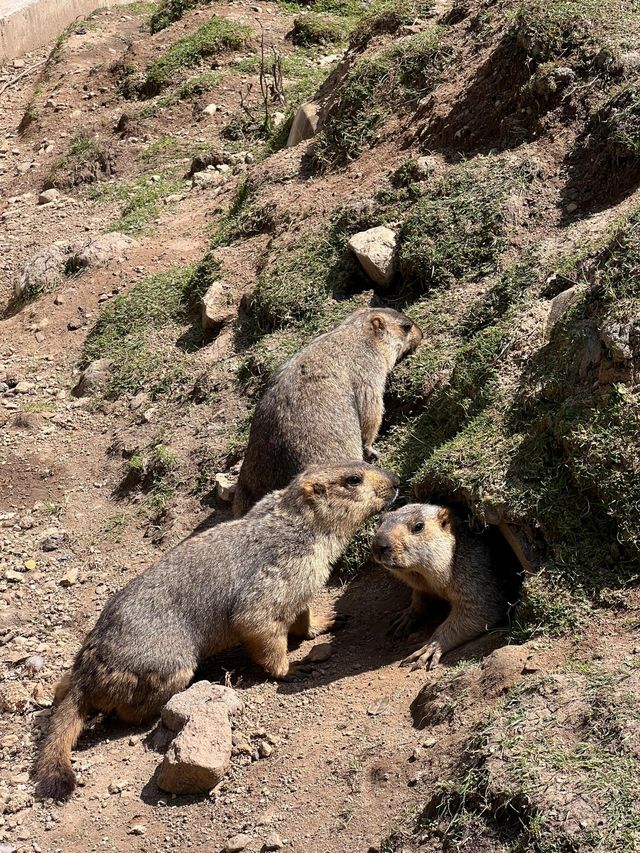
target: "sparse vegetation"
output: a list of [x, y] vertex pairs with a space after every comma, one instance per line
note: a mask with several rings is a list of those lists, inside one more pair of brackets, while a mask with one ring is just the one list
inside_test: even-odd
[[250, 27], [213, 15], [208, 21], [189, 34], [182, 37], [174, 42], [156, 59], [152, 61], [146, 70], [139, 92], [146, 97], [154, 96], [167, 86], [175, 73], [198, 65], [208, 57], [217, 55], [227, 50], [236, 50], [244, 47], [252, 36]]
[[55, 187], [61, 188], [110, 179], [114, 166], [113, 160], [103, 144], [94, 136], [83, 129], [72, 138], [66, 154], [55, 162], [49, 174], [44, 183], [44, 188]]
[[302, 46], [337, 43], [343, 41], [347, 35], [345, 25], [341, 19], [311, 12], [297, 17], [294, 21], [292, 33], [292, 40], [295, 45]]
[[339, 164], [354, 158], [372, 143], [378, 129], [393, 107], [399, 111], [414, 105], [438, 83], [444, 70], [452, 59], [452, 50], [443, 42], [441, 31], [434, 26], [425, 31], [366, 55], [355, 63], [338, 90], [337, 97], [328, 115], [323, 131], [315, 148], [315, 157], [320, 165]]
[[124, 182], [103, 185], [93, 191], [93, 197], [100, 201], [109, 202], [117, 200], [125, 201], [118, 219], [111, 225], [110, 230], [134, 234], [143, 232], [150, 221], [159, 213], [163, 199], [183, 188], [185, 182], [181, 179], [168, 178], [160, 176], [144, 176], [129, 182]]
[[103, 310], [86, 340], [83, 357], [85, 363], [105, 356], [113, 361], [112, 375], [107, 390], [109, 396], [116, 397], [126, 392], [134, 393], [144, 389], [157, 396], [183, 384], [188, 361], [188, 353], [199, 345], [202, 334], [198, 323], [195, 327], [191, 325], [193, 312], [217, 269], [210, 259], [198, 265], [191, 265], [148, 276], [132, 286], [126, 294], [119, 296]]

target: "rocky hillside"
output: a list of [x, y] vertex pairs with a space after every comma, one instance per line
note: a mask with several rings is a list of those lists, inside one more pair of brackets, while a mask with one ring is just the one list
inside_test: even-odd
[[[336, 853], [344, 851], [637, 851], [640, 845], [639, 758], [640, 392], [640, 8], [634, 0], [447, 0], [432, 2], [336, 0], [208, 3], [164, 0], [105, 9], [71, 25], [52, 46], [11, 63], [0, 75], [0, 219], [2, 224], [0, 382], [0, 636], [4, 677], [0, 698], [6, 730], [0, 737], [0, 851], [276, 849]], [[313, 336], [335, 325], [357, 306], [380, 303], [404, 310], [424, 329], [424, 345], [393, 373], [379, 448], [382, 464], [401, 473], [404, 497], [452, 502], [493, 542], [506, 583], [526, 574], [509, 629], [457, 650], [430, 674], [397, 668], [408, 647], [387, 639], [386, 628], [408, 593], [367, 563], [368, 533], [357, 538], [323, 601], [351, 617], [329, 643], [303, 643], [292, 655], [316, 659], [312, 678], [285, 687], [265, 680], [239, 650], [211, 663], [202, 675], [236, 687], [247, 707], [235, 725], [232, 769], [208, 797], [169, 797], [155, 785], [159, 736], [97, 719], [74, 756], [81, 787], [67, 806], [34, 802], [28, 769], [50, 713], [52, 688], [109, 595], [197, 526], [225, 520], [253, 406], [277, 366]]]

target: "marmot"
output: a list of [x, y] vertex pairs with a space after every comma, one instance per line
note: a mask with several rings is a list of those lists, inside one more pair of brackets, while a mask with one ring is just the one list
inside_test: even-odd
[[483, 539], [469, 531], [460, 517], [449, 507], [426, 504], [410, 504], [383, 516], [372, 544], [372, 553], [375, 560], [396, 577], [411, 587], [413, 592], [411, 605], [391, 625], [397, 636], [409, 634], [426, 610], [429, 596], [436, 596], [447, 601], [451, 608], [449, 615], [434, 632], [429, 642], [402, 661], [401, 665], [413, 664], [412, 668], [435, 668], [443, 654], [479, 636], [504, 621], [508, 610], [507, 599], [492, 571], [489, 548]]
[[294, 671], [287, 658], [287, 634], [310, 638], [330, 628], [334, 620], [314, 621], [309, 608], [313, 596], [327, 581], [332, 563], [339, 557], [353, 534], [368, 518], [391, 504], [397, 495], [399, 478], [394, 474], [356, 460], [337, 465], [309, 467], [284, 490], [268, 494], [245, 518], [221, 524], [186, 538], [154, 566], [137, 577], [110, 599], [77, 655], [71, 669], [56, 688], [57, 709], [35, 767], [39, 795], [63, 800], [74, 789], [75, 779], [70, 760], [71, 751], [91, 711], [115, 712], [125, 722], [140, 723], [158, 714], [170, 697], [188, 686], [200, 661], [241, 642], [252, 658], [274, 677], [282, 680]]
[[364, 459], [370, 463], [378, 458], [372, 446], [380, 427], [383, 414], [383, 398], [387, 376], [397, 362], [416, 348], [422, 339], [422, 331], [402, 313], [389, 309], [359, 309], [333, 330], [315, 339], [280, 368], [257, 407], [252, 421], [248, 443], [234, 498], [234, 516], [241, 516], [258, 500], [271, 490], [283, 487], [309, 464], [321, 464], [350, 459]]

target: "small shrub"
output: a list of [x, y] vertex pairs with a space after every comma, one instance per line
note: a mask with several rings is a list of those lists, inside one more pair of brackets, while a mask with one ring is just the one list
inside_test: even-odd
[[381, 0], [373, 4], [369, 11], [363, 16], [354, 31], [351, 38], [351, 46], [363, 50], [373, 37], [384, 33], [393, 34], [403, 25], [412, 24], [418, 19], [428, 16], [432, 11], [435, 4], [432, 0]]

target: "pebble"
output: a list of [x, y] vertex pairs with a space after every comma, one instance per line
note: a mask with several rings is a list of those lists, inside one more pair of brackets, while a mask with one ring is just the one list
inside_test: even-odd
[[258, 747], [258, 752], [261, 758], [265, 758], [270, 756], [273, 751], [273, 747], [265, 740], [261, 741]]
[[59, 199], [60, 195], [59, 191], [55, 188], [51, 188], [44, 191], [39, 194], [38, 199], [38, 204], [43, 205], [48, 204], [55, 201]]
[[27, 658], [24, 663], [25, 668], [33, 673], [38, 672], [43, 668], [44, 664], [44, 658], [39, 655], [35, 655]]
[[24, 579], [23, 575], [19, 572], [9, 569], [5, 571], [4, 577], [8, 581], [14, 583], [23, 583]]
[[60, 585], [64, 587], [69, 587], [73, 585], [77, 582], [79, 574], [79, 569], [74, 566], [69, 569], [65, 574], [61, 580]]
[[330, 643], [325, 642], [318, 644], [312, 648], [307, 656], [306, 660], [310, 662], [323, 662], [329, 659], [334, 651]]

